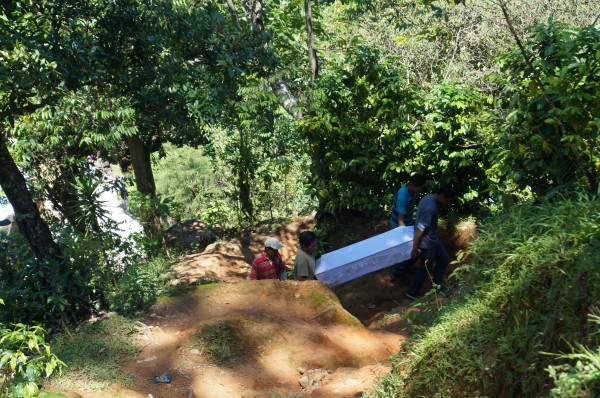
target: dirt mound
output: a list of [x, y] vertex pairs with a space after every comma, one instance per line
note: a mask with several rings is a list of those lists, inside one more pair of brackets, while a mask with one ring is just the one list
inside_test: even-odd
[[[285, 247], [280, 250], [285, 263], [291, 267], [298, 243], [296, 235], [303, 230], [315, 228], [311, 218], [297, 219], [271, 233], [267, 227], [244, 231], [227, 242], [221, 241], [211, 244], [201, 253], [186, 256], [171, 272], [174, 284], [189, 285], [199, 280], [216, 279], [230, 283], [203, 284], [181, 296], [161, 299], [139, 325], [139, 341], [143, 349], [136, 359], [124, 367], [124, 371], [133, 374], [137, 384], [131, 390], [116, 386], [113, 390], [103, 393], [84, 393], [87, 398], [125, 397], [154, 398], [190, 397], [231, 398], [271, 397], [277, 394], [300, 392], [307, 397], [358, 397], [390, 369], [385, 365], [388, 357], [399, 350], [409, 331], [406, 319], [412, 311], [416, 311], [404, 297], [406, 282], [392, 281], [388, 269], [375, 272], [331, 289], [317, 281], [304, 282], [288, 281], [247, 281], [251, 262], [262, 249], [267, 236], [277, 236]], [[332, 247], [342, 247], [385, 231], [385, 222], [367, 224], [358, 219], [340, 229], [340, 235], [329, 238]], [[472, 239], [476, 230], [472, 224], [457, 228], [457, 233], [442, 230], [442, 237], [452, 257]], [[170, 383], [154, 383], [153, 377], [164, 374], [171, 375]], [[342, 231], [354, 231], [351, 235]]]
[[[191, 391], [198, 397], [224, 398], [241, 397], [263, 397], [301, 391], [308, 397], [349, 397], [358, 396], [389, 370], [382, 364], [393, 353], [397, 352], [404, 338], [389, 332], [368, 330], [354, 317], [343, 308], [334, 294], [320, 282], [272, 281], [239, 281], [235, 283], [202, 285], [182, 296], [163, 299], [152, 308], [151, 313], [140, 325], [139, 341], [144, 347], [136, 360], [125, 366], [125, 371], [133, 374], [140, 381], [135, 388], [110, 391], [128, 397], [188, 397]], [[320, 380], [302, 389], [300, 382], [302, 369], [323, 369]], [[226, 344], [217, 360], [209, 343], [211, 338], [216, 340], [223, 339]], [[170, 383], [157, 384], [151, 379], [160, 374], [169, 374], [172, 378]]]
[[210, 244], [200, 253], [191, 254], [186, 256], [170, 271], [173, 284], [190, 284], [202, 279], [217, 279], [227, 281], [246, 279], [250, 272], [250, 266], [256, 255], [263, 251], [265, 239], [270, 236], [277, 236], [284, 246], [280, 251], [283, 261], [291, 268], [293, 264], [293, 259], [297, 251], [298, 241], [298, 233], [314, 228], [315, 223], [313, 219], [309, 217], [296, 219], [278, 228], [272, 233], [267, 227], [250, 229], [241, 232], [228, 241], [222, 241]]

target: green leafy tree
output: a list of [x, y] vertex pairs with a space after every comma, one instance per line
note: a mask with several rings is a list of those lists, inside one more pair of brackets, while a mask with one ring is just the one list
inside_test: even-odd
[[159, 196], [171, 198], [177, 205], [176, 209], [171, 209], [171, 216], [178, 220], [187, 219], [198, 219], [209, 222], [214, 222], [222, 224], [229, 218], [231, 209], [220, 214], [216, 214], [211, 211], [217, 202], [223, 201], [225, 197], [222, 187], [218, 187], [211, 160], [204, 152], [202, 148], [194, 148], [186, 146], [177, 149], [171, 144], [165, 144], [165, 157], [158, 160], [156, 168], [156, 183]]
[[61, 85], [60, 75], [47, 39], [53, 32], [51, 14], [56, 3], [48, 2], [45, 13], [32, 6], [28, 8], [20, 3], [3, 3], [0, 7], [0, 46], [2, 48], [0, 68], [0, 184], [16, 213], [15, 221], [26, 238], [32, 250], [40, 261], [62, 261], [60, 248], [54, 241], [47, 225], [42, 221], [39, 211], [27, 186], [25, 179], [15, 163], [8, 149], [6, 123], [12, 122], [16, 116], [33, 111], [43, 103], [56, 97]]
[[490, 194], [490, 181], [485, 171], [490, 167], [488, 151], [484, 144], [490, 131], [486, 115], [489, 107], [486, 95], [465, 85], [440, 84], [427, 91], [407, 83], [402, 77], [402, 71], [395, 69], [392, 64], [381, 62], [377, 51], [361, 47], [337, 66], [329, 65], [319, 82], [319, 96], [313, 105], [314, 115], [301, 123], [300, 132], [308, 138], [313, 156], [313, 186], [322, 208], [335, 212], [350, 210], [377, 212], [390, 203], [392, 194], [413, 173], [423, 173], [436, 183], [451, 183], [458, 188], [463, 206], [468, 207], [488, 198]]
[[497, 148], [494, 171], [521, 190], [529, 186], [536, 195], [543, 195], [552, 189], [567, 184], [577, 184], [585, 187], [588, 192], [598, 192], [600, 164], [600, 97], [600, 61], [597, 55], [600, 50], [600, 31], [592, 26], [581, 29], [569, 29], [552, 21], [548, 24], [533, 26], [521, 49], [515, 49], [501, 59], [503, 73], [493, 77], [493, 82], [499, 85], [497, 123], [501, 130], [492, 145]]
[[53, 104], [42, 107], [31, 113], [15, 120], [14, 126], [8, 130], [14, 139], [11, 147], [12, 153], [20, 166], [28, 172], [28, 177], [39, 202], [49, 198], [55, 211], [60, 212], [71, 225], [83, 232], [88, 226], [82, 224], [76, 213], [82, 209], [75, 208], [77, 193], [74, 189], [77, 179], [85, 179], [90, 172], [86, 157], [101, 151], [105, 153], [137, 131], [134, 119], [134, 110], [120, 98], [111, 99], [88, 87], [84, 87], [77, 91], [70, 92]]

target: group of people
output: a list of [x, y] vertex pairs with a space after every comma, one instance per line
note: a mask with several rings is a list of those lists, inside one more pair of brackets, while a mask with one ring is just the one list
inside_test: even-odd
[[[279, 251], [283, 246], [279, 240], [275, 237], [268, 237], [264, 244], [264, 249], [254, 260], [251, 267], [250, 280], [274, 279], [287, 280], [286, 268], [283, 262]], [[299, 281], [308, 280], [316, 280], [315, 270], [316, 264], [314, 254], [317, 244], [317, 238], [313, 231], [305, 231], [299, 234], [299, 238], [300, 248], [298, 249], [294, 263], [294, 279]]]
[[[439, 237], [438, 222], [438, 216], [440, 208], [449, 206], [456, 196], [455, 190], [450, 186], [441, 186], [436, 192], [424, 196], [419, 202], [414, 217], [418, 194], [424, 191], [426, 183], [425, 177], [419, 174], [415, 174], [398, 191], [394, 196], [391, 215], [389, 222], [392, 228], [405, 226], [414, 228], [414, 238], [409, 259], [393, 265], [391, 273], [394, 279], [407, 281], [409, 285], [405, 293], [406, 297], [412, 300], [419, 299], [421, 292], [421, 288], [428, 275], [431, 279], [434, 287], [441, 292], [445, 290], [442, 285], [444, 275], [450, 262], [450, 258]], [[252, 263], [250, 280], [272, 279], [287, 280], [286, 268], [283, 262], [279, 251], [283, 246], [276, 237], [270, 237], [265, 240], [264, 249]], [[296, 255], [294, 263], [294, 279], [299, 280], [316, 280], [314, 252], [317, 244], [317, 236], [311, 231], [305, 231], [299, 234], [300, 247]], [[408, 275], [416, 263], [420, 263], [413, 276], [408, 280]]]
[[419, 193], [424, 192], [426, 181], [425, 177], [419, 174], [412, 175], [408, 182], [400, 188], [394, 197], [391, 216], [389, 222], [393, 228], [404, 226], [414, 226], [414, 235], [410, 258], [405, 261], [395, 264], [392, 268], [392, 278], [402, 280], [407, 280], [407, 274], [418, 260], [420, 264], [410, 282], [405, 294], [407, 298], [414, 300], [420, 297], [422, 284], [429, 274], [433, 282], [433, 286], [441, 292], [446, 291], [442, 284], [450, 258], [439, 237], [438, 220], [439, 208], [448, 207], [455, 198], [456, 193], [453, 187], [446, 185], [442, 186], [434, 193], [425, 196], [419, 201], [416, 213], [416, 218], [413, 218], [415, 204]]

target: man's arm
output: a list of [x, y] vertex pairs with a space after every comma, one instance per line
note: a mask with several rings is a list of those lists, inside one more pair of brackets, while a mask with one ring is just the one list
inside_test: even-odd
[[251, 271], [249, 279], [252, 280], [257, 280], [257, 272], [256, 265], [253, 263], [251, 267]]
[[398, 226], [405, 226], [404, 220], [407, 213], [408, 203], [410, 199], [406, 197], [401, 188], [397, 193], [392, 211], [397, 215], [398, 221]]
[[419, 249], [420, 243], [424, 235], [424, 230], [421, 230], [417, 228], [415, 228], [415, 230], [412, 249], [411, 252], [411, 258], [415, 260], [418, 258], [419, 254]]
[[398, 226], [405, 226], [404, 219], [405, 215], [399, 212], [396, 212], [396, 213], [398, 216]]

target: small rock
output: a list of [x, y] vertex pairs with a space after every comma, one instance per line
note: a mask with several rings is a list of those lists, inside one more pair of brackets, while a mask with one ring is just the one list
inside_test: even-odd
[[140, 363], [152, 361], [156, 360], [158, 358], [155, 356], [151, 356], [151, 357], [144, 359], [135, 361], [138, 363]]
[[200, 355], [200, 350], [195, 348], [193, 349], [191, 349], [190, 352], [192, 355]]
[[344, 383], [345, 386], [353, 387], [358, 386], [362, 384], [362, 381], [354, 379], [347, 379]]
[[297, 370], [300, 374], [302, 374], [306, 373], [306, 369], [302, 367], [298, 367]]
[[309, 376], [304, 375], [300, 377], [299, 382], [299, 384], [303, 387], [301, 388], [306, 388], [310, 385], [310, 381], [308, 377]]

